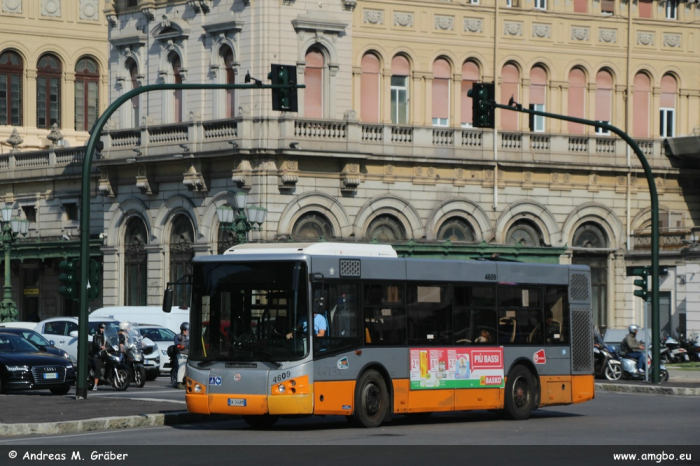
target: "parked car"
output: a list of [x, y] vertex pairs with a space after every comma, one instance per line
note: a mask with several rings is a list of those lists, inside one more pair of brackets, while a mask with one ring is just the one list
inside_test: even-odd
[[0, 393], [6, 394], [8, 390], [49, 389], [54, 395], [63, 395], [69, 392], [76, 379], [75, 369], [72, 363], [66, 358], [43, 352], [20, 335], [0, 332]]
[[[40, 322], [36, 324], [35, 331], [39, 332], [43, 337], [49, 340], [53, 340], [56, 347], [67, 352], [73, 358], [77, 359], [78, 323], [78, 317], [55, 317]], [[145, 338], [143, 343], [144, 361], [147, 380], [154, 380], [158, 377], [160, 370], [161, 359], [155, 343]], [[105, 323], [105, 334], [117, 334], [119, 329], [119, 321], [114, 319], [90, 315], [88, 318], [88, 340], [90, 343], [99, 323]]]
[[105, 318], [109, 318], [121, 321], [138, 322], [147, 322], [153, 325], [158, 325], [168, 328], [178, 334], [180, 326], [183, 322], [189, 322], [189, 309], [181, 309], [178, 307], [172, 307], [170, 313], [165, 313], [160, 306], [115, 306], [97, 309], [90, 314], [91, 318], [98, 317]]
[[9, 333], [21, 336], [33, 344], [43, 352], [63, 357], [69, 360], [74, 364], [77, 364], [77, 359], [71, 357], [66, 351], [59, 349], [54, 346], [54, 342], [45, 338], [40, 334], [33, 330], [22, 328], [0, 328], [0, 332], [5, 333]]
[[36, 327], [37, 323], [38, 322], [21, 321], [19, 322], [8, 322], [0, 323], [0, 329], [5, 328], [19, 328], [32, 329], [32, 330]]
[[139, 323], [139, 329], [142, 336], [154, 342], [157, 347], [157, 351], [160, 357], [160, 371], [163, 373], [169, 373], [170, 369], [170, 360], [167, 354], [167, 348], [174, 344], [175, 333], [171, 330], [162, 326], [153, 324]]

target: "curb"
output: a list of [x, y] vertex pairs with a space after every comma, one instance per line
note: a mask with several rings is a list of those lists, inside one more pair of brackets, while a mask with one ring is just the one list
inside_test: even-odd
[[35, 423], [0, 424], [0, 436], [4, 437], [24, 435], [53, 435], [128, 428], [173, 425], [210, 420], [224, 420], [237, 418], [239, 416], [215, 415], [206, 415], [190, 413], [186, 411], [179, 411], [170, 413], [154, 414], [148, 414], [70, 421]]
[[666, 395], [691, 396], [700, 396], [700, 388], [691, 388], [671, 387], [655, 385], [648, 386], [642, 385], [628, 385], [605, 383], [595, 383], [595, 388], [600, 390], [627, 393], [642, 393]]

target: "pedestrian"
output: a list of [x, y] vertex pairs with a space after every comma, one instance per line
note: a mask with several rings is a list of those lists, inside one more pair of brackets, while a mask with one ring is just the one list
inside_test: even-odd
[[177, 388], [181, 389], [184, 388], [184, 384], [183, 384], [189, 352], [189, 323], [183, 322], [180, 327], [181, 333], [176, 335], [174, 342], [178, 350], [177, 359], [177, 381], [178, 383]]
[[105, 323], [100, 323], [97, 327], [97, 331], [93, 337], [91, 350], [95, 369], [95, 374], [93, 390], [97, 390], [98, 385], [101, 374], [103, 363], [102, 359], [105, 348], [105, 338], [104, 334], [105, 328]]

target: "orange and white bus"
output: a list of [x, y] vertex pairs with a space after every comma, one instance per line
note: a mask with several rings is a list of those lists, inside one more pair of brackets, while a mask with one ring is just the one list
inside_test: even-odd
[[[191, 281], [190, 350], [185, 382], [187, 408], [192, 413], [242, 415], [245, 421], [254, 427], [270, 427], [280, 416], [343, 415], [356, 424], [375, 428], [395, 415], [460, 410], [495, 410], [508, 419], [527, 419], [536, 407], [586, 402], [594, 397], [591, 292], [590, 270], [586, 266], [533, 264], [483, 260], [443, 260], [399, 258], [389, 245], [325, 243], [245, 244], [230, 248], [224, 255], [195, 257]], [[164, 301], [166, 310], [173, 292], [168, 288]]]

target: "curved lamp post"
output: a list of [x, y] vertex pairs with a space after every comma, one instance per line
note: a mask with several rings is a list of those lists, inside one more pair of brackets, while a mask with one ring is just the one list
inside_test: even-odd
[[226, 230], [233, 232], [236, 236], [236, 242], [239, 244], [247, 242], [247, 233], [252, 230], [258, 231], [262, 229], [261, 224], [265, 221], [267, 210], [265, 207], [256, 205], [247, 206], [247, 198], [248, 194], [244, 191], [240, 191], [235, 194], [237, 214], [234, 214], [234, 209], [226, 204], [222, 205], [217, 208], [217, 216], [220, 223]]
[[2, 216], [2, 234], [0, 238], [5, 254], [5, 270], [3, 290], [3, 298], [0, 304], [0, 322], [12, 322], [17, 320], [17, 305], [12, 299], [12, 294], [10, 266], [10, 254], [11, 248], [18, 234], [26, 235], [28, 231], [28, 221], [17, 217], [12, 218], [13, 208], [9, 206], [0, 209]]

